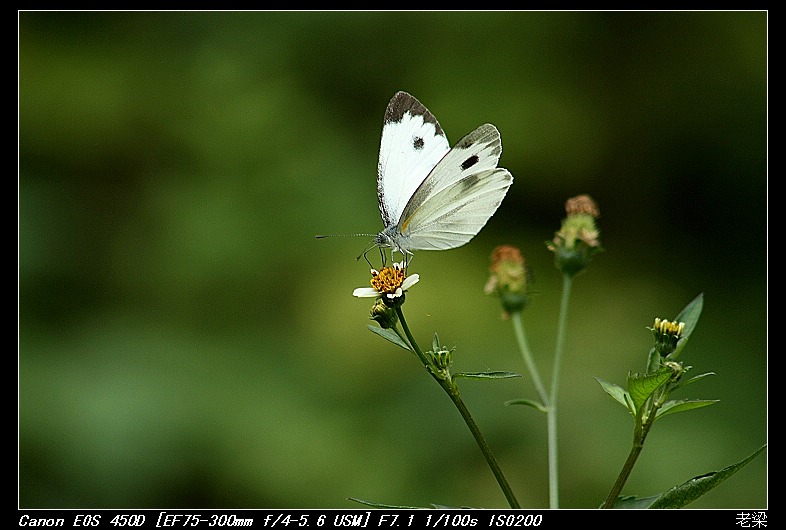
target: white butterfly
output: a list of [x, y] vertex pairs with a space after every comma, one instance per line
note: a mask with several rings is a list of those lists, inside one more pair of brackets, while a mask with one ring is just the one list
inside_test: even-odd
[[403, 91], [395, 94], [388, 104], [384, 118], [378, 166], [377, 192], [380, 211], [385, 228], [374, 238], [374, 245], [402, 253], [405, 265], [415, 250], [444, 250], [463, 246], [475, 236], [499, 207], [513, 181], [511, 173], [506, 169], [496, 167], [502, 150], [499, 131], [491, 124], [482, 125], [464, 137], [451, 148], [444, 132], [434, 116], [413, 96]]

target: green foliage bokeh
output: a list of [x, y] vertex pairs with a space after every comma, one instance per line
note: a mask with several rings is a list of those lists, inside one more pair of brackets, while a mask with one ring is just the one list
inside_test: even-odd
[[[162, 507], [329, 508], [358, 507], [348, 496], [391, 504], [505, 507], [505, 501], [458, 413], [413, 357], [366, 330], [371, 301], [350, 296], [368, 281], [368, 266], [355, 258], [367, 247], [370, 237], [314, 238], [316, 234], [372, 233], [381, 229], [375, 191], [377, 153], [384, 109], [395, 90], [409, 90], [437, 116], [452, 143], [485, 121], [496, 124], [503, 136], [502, 164], [516, 180], [497, 214], [470, 244], [454, 251], [417, 253], [412, 266], [422, 279], [406, 298], [407, 320], [424, 345], [436, 331], [453, 353], [456, 371], [524, 371], [511, 331], [495, 299], [483, 295], [490, 251], [498, 244], [519, 245], [535, 273], [535, 292], [524, 319], [540, 370], [549, 372], [561, 282], [544, 243], [559, 227], [566, 198], [586, 192], [598, 201], [604, 251], [574, 283], [559, 407], [561, 506], [596, 508], [607, 494], [630, 448], [630, 418], [600, 389], [594, 377], [622, 384], [628, 372], [644, 370], [654, 318], [671, 318], [699, 293], [705, 294], [704, 313], [681, 358], [700, 372], [717, 373], [676, 398], [721, 399], [720, 404], [659, 421], [623, 493], [647, 496], [743, 459], [767, 440], [767, 12], [19, 12], [19, 507]], [[462, 381], [462, 393], [524, 508], [547, 506], [545, 421], [529, 407], [503, 407], [505, 400], [535, 396], [531, 380]], [[762, 456], [691, 508], [762, 508], [767, 504], [767, 465]]]

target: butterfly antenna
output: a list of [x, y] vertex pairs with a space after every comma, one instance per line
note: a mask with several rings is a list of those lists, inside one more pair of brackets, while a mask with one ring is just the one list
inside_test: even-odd
[[373, 234], [367, 234], [360, 233], [356, 234], [319, 234], [315, 235], [315, 238], [320, 239], [332, 237], [349, 237], [364, 236], [366, 237], [373, 236]]
[[[371, 237], [375, 239], [372, 242], [360, 255], [356, 257], [356, 261], [360, 261], [361, 257], [365, 259], [371, 269], [375, 268], [368, 259], [367, 255], [374, 247], [378, 247], [376, 240], [377, 234], [361, 233], [357, 233], [355, 234], [318, 234], [314, 237], [318, 239], [322, 239], [330, 237], [356, 237], [360, 236], [365, 237]], [[385, 255], [380, 247], [380, 252], [382, 256], [383, 267], [385, 263]]]
[[354, 234], [319, 234], [315, 235], [315, 239], [322, 239], [332, 237], [356, 237], [360, 236], [365, 237], [375, 237], [375, 234], [361, 233]]

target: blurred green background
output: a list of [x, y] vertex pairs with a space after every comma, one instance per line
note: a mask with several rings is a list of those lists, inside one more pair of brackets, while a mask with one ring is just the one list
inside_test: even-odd
[[[21, 507], [133, 507], [358, 508], [349, 496], [390, 504], [506, 507], [505, 499], [456, 409], [414, 357], [366, 330], [371, 300], [351, 297], [353, 288], [368, 285], [368, 265], [354, 260], [369, 243], [367, 236], [315, 240], [315, 234], [375, 232], [382, 228], [376, 201], [376, 167], [383, 112], [394, 91], [409, 90], [437, 116], [452, 143], [485, 121], [498, 125], [503, 141], [502, 163], [516, 179], [498, 213], [471, 243], [457, 250], [418, 253], [412, 267], [422, 277], [404, 306], [411, 328], [424, 346], [437, 331], [443, 343], [455, 347], [455, 371], [526, 370], [496, 299], [483, 295], [491, 250], [500, 243], [518, 245], [535, 271], [535, 291], [525, 321], [537, 363], [548, 383], [561, 281], [544, 243], [558, 230], [566, 198], [588, 192], [600, 205], [603, 252], [574, 283], [559, 404], [561, 507], [595, 508], [604, 500], [628, 453], [633, 425], [626, 411], [603, 392], [594, 377], [624, 385], [627, 372], [644, 370], [654, 317], [672, 318], [699, 293], [706, 295], [703, 316], [682, 357], [695, 373], [716, 372], [674, 398], [720, 399], [713, 407], [671, 416], [657, 423], [623, 494], [649, 495], [741, 460], [767, 441], [767, 12], [20, 12], [19, 21], [19, 503]], [[529, 407], [504, 407], [507, 399], [537, 397], [530, 377], [499, 381], [464, 381], [461, 391], [524, 508], [548, 507], [545, 418]], [[690, 508], [762, 508], [767, 506], [767, 452]]]

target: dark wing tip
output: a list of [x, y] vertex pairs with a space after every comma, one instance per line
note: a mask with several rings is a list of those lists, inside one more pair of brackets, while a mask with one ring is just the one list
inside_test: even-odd
[[398, 91], [391, 99], [385, 112], [384, 123], [393, 123], [401, 121], [405, 113], [409, 112], [413, 116], [417, 115], [422, 116], [425, 122], [431, 123], [435, 126], [437, 134], [444, 135], [442, 128], [432, 113], [416, 98], [407, 92], [403, 91]]

